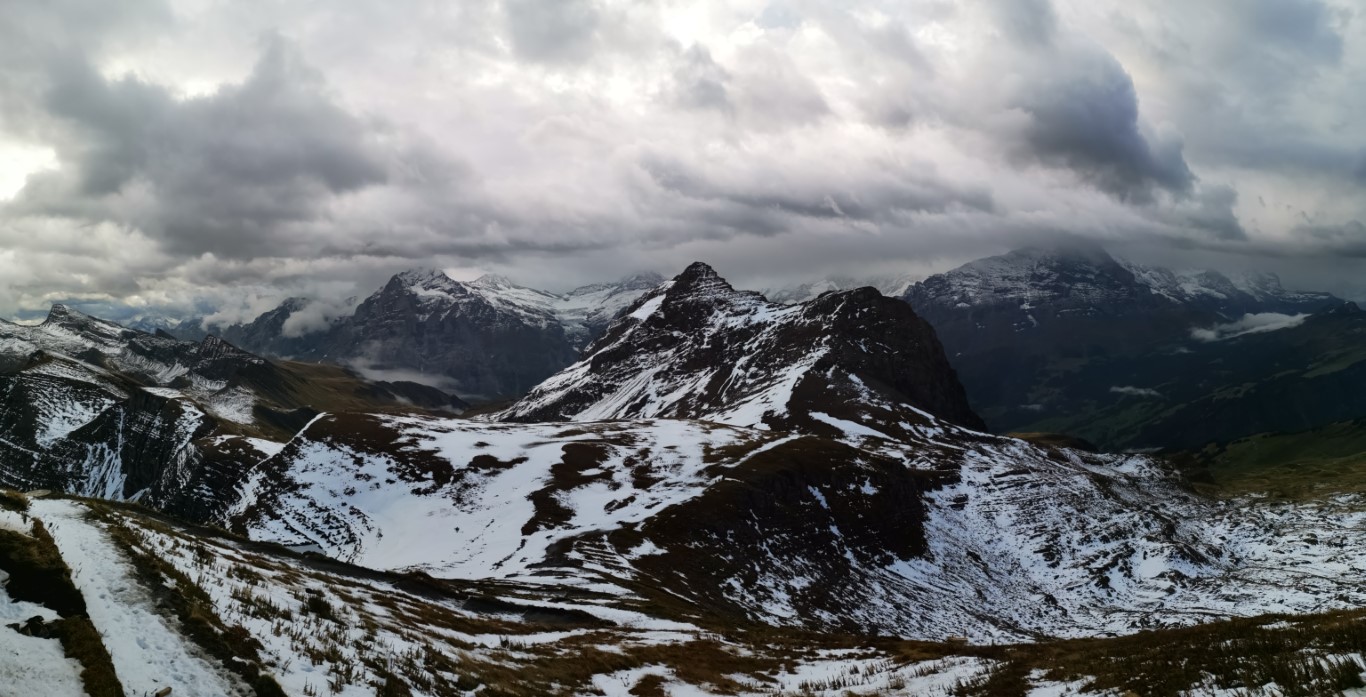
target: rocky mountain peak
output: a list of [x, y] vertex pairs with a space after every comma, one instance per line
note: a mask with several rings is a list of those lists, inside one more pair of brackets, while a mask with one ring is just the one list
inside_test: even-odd
[[700, 300], [709, 303], [720, 301], [746, 303], [765, 302], [760, 294], [750, 291], [738, 291], [710, 266], [702, 262], [694, 262], [672, 280], [663, 284], [654, 292], [642, 296], [641, 300], [645, 300], [660, 294], [666, 294], [675, 302], [687, 300], [695, 301]]
[[81, 337], [82, 341], [92, 342], [99, 345], [114, 345], [121, 341], [125, 335], [133, 335], [137, 333], [112, 322], [97, 318], [79, 311], [67, 305], [58, 303], [53, 305], [43, 323], [38, 326], [47, 331], [56, 330]]
[[679, 284], [685, 284], [704, 279], [725, 282], [711, 266], [703, 262], [697, 261], [687, 266], [682, 273], [677, 276], [674, 280]]
[[310, 304], [310, 300], [306, 298], [297, 296], [293, 296], [285, 299], [276, 309], [276, 312], [292, 313], [303, 309]]
[[77, 324], [84, 325], [102, 321], [64, 304], [58, 303], [52, 305], [43, 325], [66, 325]]
[[787, 306], [769, 302], [756, 292], [735, 290], [709, 266], [697, 262], [626, 309], [578, 363], [551, 377], [501, 416], [518, 421], [648, 418], [694, 418], [741, 426], [764, 428], [808, 427], [817, 431], [840, 413], [859, 420], [886, 416], [888, 434], [905, 424], [924, 422], [924, 412], [975, 428], [981, 428], [931, 328], [905, 304], [869, 288], [826, 294], [809, 303]]
[[386, 286], [384, 290], [403, 290], [443, 288], [460, 285], [441, 270], [433, 268], [416, 268], [401, 272], [392, 277]]
[[239, 368], [247, 366], [264, 365], [266, 360], [243, 350], [217, 336], [209, 335], [199, 343], [194, 352], [198, 361], [197, 370], [216, 377], [232, 372], [232, 368]]

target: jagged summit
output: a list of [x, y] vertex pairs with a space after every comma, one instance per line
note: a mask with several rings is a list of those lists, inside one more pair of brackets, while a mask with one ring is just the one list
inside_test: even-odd
[[390, 281], [391, 285], [396, 283], [403, 286], [409, 286], [420, 285], [437, 282], [455, 282], [444, 271], [430, 267], [419, 267], [400, 272], [391, 277]]
[[[505, 398], [520, 395], [541, 380], [576, 360], [580, 349], [601, 334], [611, 320], [632, 301], [664, 280], [656, 274], [638, 273], [618, 282], [597, 284], [558, 294], [517, 285], [506, 277], [491, 273], [469, 282], [456, 281], [436, 268], [413, 268], [394, 274], [383, 286], [360, 301], [348, 300], [342, 308], [314, 307], [316, 301], [292, 297], [248, 323], [223, 328], [220, 336], [250, 351], [283, 358], [341, 363], [375, 374], [400, 374], [479, 398]], [[313, 311], [300, 321], [291, 318], [311, 307]]]
[[61, 303], [52, 304], [44, 323], [57, 323], [73, 319], [90, 319], [90, 316], [80, 312], [69, 306]]
[[[931, 328], [906, 305], [869, 288], [831, 293], [803, 305], [785, 306], [770, 302], [757, 292], [736, 290], [708, 265], [698, 262], [635, 301], [585, 353], [585, 358], [543, 383], [502, 415], [516, 421], [576, 420], [585, 421], [631, 418], [692, 418], [758, 428], [820, 427], [852, 404], [887, 421], [883, 426], [893, 433], [901, 422], [918, 423], [917, 409], [973, 428], [980, 428]], [[892, 413], [901, 413], [905, 419], [893, 420]]]
[[87, 327], [98, 326], [109, 328], [116, 327], [121, 330], [125, 328], [112, 322], [98, 318], [80, 311], [66, 304], [57, 303], [52, 305], [42, 325], [49, 326]]
[[690, 264], [676, 277], [676, 281], [683, 282], [692, 278], [720, 278], [719, 274], [709, 265], [704, 262], [696, 261]]

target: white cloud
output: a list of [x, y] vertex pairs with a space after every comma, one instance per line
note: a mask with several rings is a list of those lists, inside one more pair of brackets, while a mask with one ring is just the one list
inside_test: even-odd
[[330, 299], [326, 298], [313, 300], [291, 314], [283, 323], [281, 329], [282, 336], [291, 338], [303, 336], [312, 333], [325, 330], [332, 326], [332, 322], [339, 317], [351, 314], [355, 309], [355, 296], [345, 299]]
[[1117, 394], [1149, 398], [1160, 398], [1161, 394], [1154, 389], [1131, 386], [1111, 386], [1109, 392]]
[[1275, 313], [1244, 314], [1244, 317], [1234, 322], [1216, 325], [1209, 328], [1195, 328], [1191, 330], [1191, 338], [1204, 342], [1220, 341], [1250, 334], [1269, 332], [1298, 326], [1304, 322], [1308, 314], [1291, 315]]

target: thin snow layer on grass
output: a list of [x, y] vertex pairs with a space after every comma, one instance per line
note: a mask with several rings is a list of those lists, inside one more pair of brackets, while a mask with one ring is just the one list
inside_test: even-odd
[[1225, 567], [1196, 519], [1209, 510], [1204, 503], [1146, 469], [1133, 476], [1121, 475], [1119, 458], [1102, 458], [1092, 463], [1069, 451], [1061, 461], [1041, 456], [1040, 451], [1018, 441], [1000, 440], [992, 447], [981, 447], [964, 453], [959, 473], [960, 481], [930, 494], [925, 536], [930, 549], [922, 557], [895, 563], [887, 570], [920, 594], [933, 593], [935, 610], [924, 617], [926, 635], [941, 638], [962, 632], [974, 640], [1027, 637], [1033, 631], [1071, 636], [1133, 629], [1134, 617], [1121, 609], [1160, 611], [1166, 598], [1182, 589], [1185, 579], [1222, 573]]
[[653, 675], [666, 678], [672, 674], [667, 666], [655, 665], [624, 670], [593, 676], [592, 682], [597, 694], [609, 697], [634, 697], [631, 691], [641, 680]]
[[53, 697], [82, 697], [86, 694], [79, 676], [82, 667], [77, 661], [66, 657], [59, 641], [23, 635], [8, 626], [36, 617], [49, 621], [58, 619], [58, 615], [48, 608], [28, 602], [13, 600], [4, 589], [3, 581], [7, 574], [0, 568], [0, 695], [41, 695]]
[[[291, 544], [315, 543], [331, 556], [376, 569], [417, 569], [448, 578], [507, 578], [529, 573], [555, 542], [593, 531], [607, 531], [644, 520], [663, 509], [696, 496], [715, 480], [704, 457], [708, 449], [747, 443], [763, 438], [761, 434], [699, 422], [647, 421], [628, 424], [490, 424], [461, 420], [374, 416], [408, 445], [405, 449], [437, 459], [431, 471], [413, 471], [388, 453], [356, 452], [332, 440], [299, 437], [283, 455], [283, 471], [260, 472], [245, 488], [277, 487], [269, 518], [250, 522], [251, 537]], [[638, 479], [639, 453], [648, 453], [648, 480]]]
[[244, 437], [243, 440], [251, 445], [255, 450], [266, 458], [271, 457], [277, 454], [284, 448], [285, 444], [260, 438]]
[[[263, 644], [262, 659], [288, 695], [329, 694], [328, 687], [340, 681], [340, 696], [374, 695], [372, 684], [382, 679], [376, 665], [413, 683], [415, 695], [457, 694], [452, 686], [427, 682], [439, 670], [449, 673], [451, 665], [469, 660], [478, 663], [515, 663], [520, 657], [558, 654], [576, 638], [593, 635], [586, 643], [609, 642], [615, 645], [676, 643], [696, 639], [699, 632], [678, 633], [623, 627], [609, 629], [579, 627], [555, 631], [524, 623], [523, 614], [553, 608], [580, 610], [615, 619], [649, 617], [623, 611], [614, 616], [610, 609], [514, 597], [500, 597], [506, 607], [494, 613], [469, 611], [461, 600], [427, 594], [416, 595], [373, 576], [344, 576], [247, 549], [232, 540], [200, 538], [162, 527], [149, 528], [130, 516], [123, 521], [134, 530], [138, 548], [171, 564], [210, 596], [216, 614], [227, 624], [241, 626]], [[453, 683], [463, 672], [442, 677]]]
[[[1067, 682], [1046, 681], [1040, 671], [1035, 670], [1030, 676], [1031, 687], [1026, 697], [1070, 697], [1083, 694], [1088, 681], [1082, 680]], [[1099, 695], [1105, 697], [1120, 694], [1112, 690], [1107, 690], [1103, 692], [1088, 692], [1087, 694]]]
[[[142, 549], [170, 563], [208, 594], [218, 616], [226, 623], [244, 628], [262, 644], [262, 658], [286, 693], [292, 696], [331, 694], [353, 697], [375, 694], [369, 683], [382, 679], [366, 666], [409, 664], [427, 651], [442, 651], [444, 642], [469, 638], [472, 643], [499, 645], [508, 637], [490, 635], [471, 637], [434, 624], [430, 610], [414, 617], [407, 614], [409, 608], [435, 605], [433, 600], [420, 600], [386, 584], [331, 576], [249, 553], [228, 542], [187, 537], [143, 528], [131, 519], [126, 522], [140, 531]], [[349, 676], [337, 692], [328, 689], [340, 674]], [[454, 608], [444, 608], [445, 613], [458, 614]], [[544, 637], [531, 636], [528, 643]], [[562, 640], [568, 632], [554, 637]]]
[[[952, 657], [939, 660], [908, 664], [876, 654], [837, 657], [803, 656], [784, 661], [786, 669], [771, 676], [770, 681], [762, 682], [748, 675], [735, 675], [731, 678], [747, 687], [737, 694], [743, 697], [780, 694], [805, 695], [811, 697], [846, 697], [850, 695], [890, 695], [910, 697], [951, 697], [960, 685], [983, 676], [991, 664], [974, 657]], [[633, 697], [632, 689], [649, 676], [659, 676], [665, 694], [678, 697], [704, 697], [735, 692], [715, 692], [679, 681], [668, 665], [648, 665], [594, 676], [591, 683], [598, 694], [614, 697]]]
[[927, 697], [953, 695], [960, 684], [981, 677], [991, 664], [975, 657], [954, 657], [911, 664], [899, 663], [877, 655], [869, 656], [847, 655], [802, 662], [775, 676], [780, 692], [825, 697], [844, 697], [848, 695], [911, 695]]
[[196, 695], [248, 695], [247, 691], [216, 662], [208, 658], [174, 627], [174, 620], [159, 613], [150, 594], [135, 580], [132, 566], [115, 547], [107, 534], [84, 517], [88, 509], [74, 502], [59, 500], [39, 500], [32, 503], [33, 513], [43, 521], [67, 564], [71, 567], [75, 584], [84, 597], [89, 615], [109, 651], [125, 693], [129, 695], [149, 694], [170, 686], [173, 694]]

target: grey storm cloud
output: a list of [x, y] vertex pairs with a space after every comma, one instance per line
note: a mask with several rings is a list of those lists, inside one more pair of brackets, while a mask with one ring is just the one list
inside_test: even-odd
[[987, 4], [989, 8], [996, 16], [997, 23], [1012, 40], [1028, 45], [1048, 45], [1052, 43], [1057, 31], [1057, 16], [1050, 0], [993, 0]]
[[1102, 51], [1084, 49], [1060, 55], [1013, 104], [1030, 116], [1015, 154], [1017, 158], [1070, 168], [1090, 184], [1122, 198], [1142, 202], [1150, 201], [1154, 188], [1180, 194], [1190, 191], [1196, 177], [1184, 159], [1181, 142], [1144, 134], [1139, 117], [1139, 102], [1132, 79], [1119, 63]]
[[506, 18], [507, 33], [517, 54], [533, 61], [550, 62], [582, 60], [590, 54], [600, 19], [596, 6], [589, 0], [504, 0], [502, 5]]
[[[726, 212], [734, 213], [740, 219], [726, 224], [726, 228], [743, 229], [748, 225], [774, 234], [789, 228], [776, 217], [793, 216], [823, 220], [868, 221], [889, 221], [902, 214], [918, 212], [943, 212], [953, 208], [990, 211], [993, 206], [990, 191], [982, 189], [958, 188], [925, 172], [901, 169], [891, 165], [880, 171], [870, 171], [867, 177], [854, 181], [833, 181], [827, 177], [804, 181], [790, 176], [768, 181], [745, 178], [738, 180], [719, 179], [677, 160], [655, 156], [642, 159], [641, 166], [664, 193], [699, 204], [712, 206], [713, 220], [723, 220]], [[768, 224], [756, 225], [756, 220], [765, 216], [775, 217]]]
[[[308, 3], [50, 0], [10, 0], [0, 34], [0, 313], [38, 310], [56, 299], [79, 298], [99, 308], [228, 307], [248, 315], [287, 295], [347, 297], [410, 265], [501, 271], [562, 287], [621, 275], [621, 267], [669, 270], [697, 258], [726, 260], [731, 274], [806, 279], [837, 272], [928, 270], [1053, 234], [1278, 262], [1352, 256], [1366, 246], [1366, 125], [1359, 77], [1366, 68], [1366, 17], [1348, 0], [1107, 0], [1083, 6], [1038, 0], [961, 0], [633, 3], [616, 0], [511, 0], [433, 4], [414, 0], [342, 0], [326, 8]], [[326, 321], [331, 306], [318, 304], [300, 332]]]
[[329, 198], [386, 181], [386, 152], [377, 144], [382, 130], [342, 110], [327, 94], [320, 74], [307, 66], [283, 40], [269, 39], [258, 62], [244, 83], [222, 87], [212, 95], [180, 100], [158, 86], [129, 77], [109, 81], [81, 59], [65, 60], [52, 71], [53, 83], [44, 102], [53, 116], [69, 125], [71, 139], [62, 146], [63, 169], [34, 177], [14, 205], [15, 213], [114, 219], [135, 226], [165, 242], [168, 251], [192, 254], [207, 252], [229, 257], [270, 253], [283, 225], [316, 219]]
[[674, 72], [675, 81], [674, 98], [678, 104], [686, 108], [699, 109], [713, 109], [729, 114], [734, 107], [730, 100], [728, 85], [731, 75], [713, 59], [710, 53], [704, 46], [694, 45], [686, 50], [680, 58], [679, 65]]

